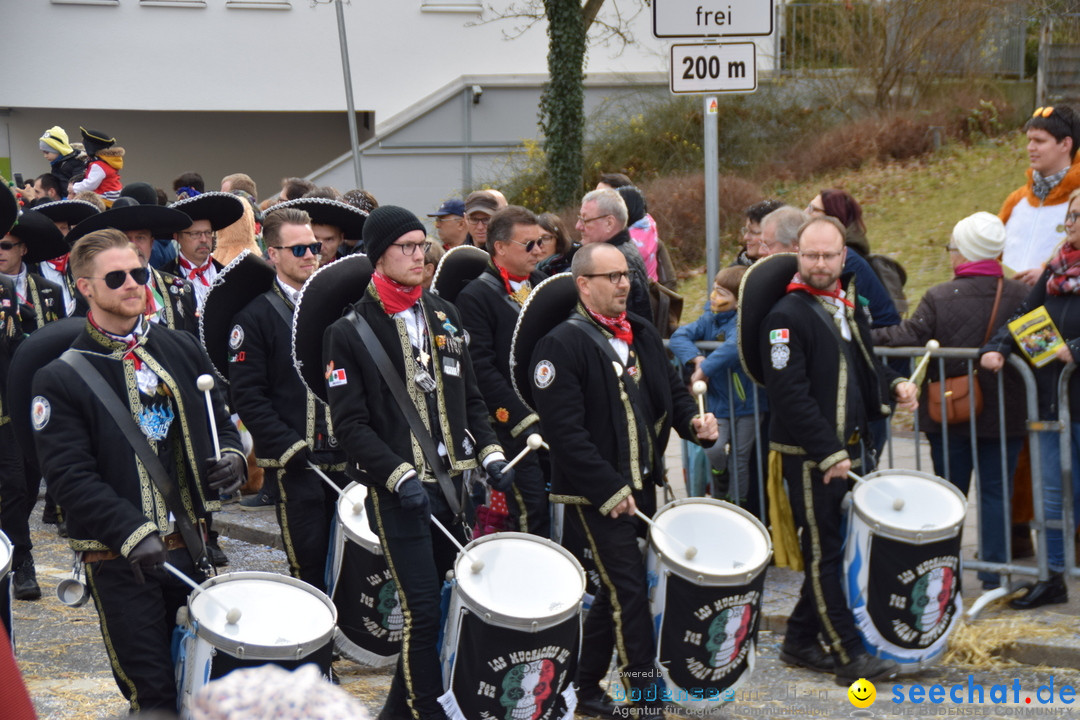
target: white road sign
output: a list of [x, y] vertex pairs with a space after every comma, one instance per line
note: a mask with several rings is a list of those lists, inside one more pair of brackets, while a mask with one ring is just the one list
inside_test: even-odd
[[653, 35], [658, 38], [693, 38], [763, 36], [772, 35], [774, 14], [773, 0], [652, 0], [653, 12]]
[[671, 67], [670, 84], [671, 92], [678, 94], [701, 93], [748, 93], [756, 91], [756, 45], [752, 42], [739, 43], [687, 44], [674, 44], [671, 48]]

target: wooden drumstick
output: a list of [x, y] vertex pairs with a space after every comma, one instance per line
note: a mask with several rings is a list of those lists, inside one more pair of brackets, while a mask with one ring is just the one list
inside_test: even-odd
[[920, 361], [909, 380], [917, 386], [924, 380], [932, 352], [940, 347], [940, 343], [934, 339], [930, 339], [925, 345], [927, 352]]
[[208, 414], [215, 453], [215, 460], [221, 460], [221, 454], [215, 416], [210, 392], [213, 388], [215, 384], [214, 378], [208, 374], [204, 374], [197, 377], [197, 386], [200, 391], [204, 393]]
[[[309, 460], [308, 467], [316, 473], [330, 487], [343, 499], [347, 499], [346, 493], [340, 488], [319, 468]], [[363, 513], [364, 509], [364, 503], [361, 501], [353, 503], [352, 509], [353, 515], [359, 515]]]
[[506, 468], [511, 468], [524, 458], [528, 453], [546, 445], [543, 441], [542, 436], [537, 433], [532, 433], [527, 438], [527, 446], [521, 451], [511, 460], [507, 463]]
[[[176, 567], [166, 561], [163, 565], [166, 570], [190, 586], [196, 593], [200, 595], [204, 593], [204, 589]], [[241, 612], [239, 608], [228, 608], [215, 597], [211, 594], [207, 594], [208, 599], [226, 613], [226, 622], [229, 624], [237, 624], [241, 616]]]
[[699, 379], [692, 384], [692, 392], [696, 397], [699, 410], [699, 415], [703, 417], [705, 413], [704, 396], [707, 390], [707, 383]]
[[675, 544], [683, 548], [684, 556], [687, 560], [693, 559], [697, 553], [697, 548], [691, 545], [687, 545], [673, 536], [665, 529], [656, 525], [650, 518], [639, 509], [637, 509], [634, 514], [639, 517], [647, 523], [652, 529], [657, 530], [663, 533]]
[[459, 550], [471, 563], [471, 570], [473, 574], [478, 574], [483, 569], [484, 565], [483, 561], [470, 555], [461, 544], [455, 536], [432, 514], [430, 517], [431, 522], [435, 524], [451, 541]]
[[[903, 509], [905, 505], [905, 500], [901, 497], [891, 497], [882, 489], [870, 484], [869, 487], [883, 496], [890, 499], [894, 510], [899, 511]], [[864, 478], [849, 470], [848, 476], [855, 480], [858, 485], [866, 482]]]

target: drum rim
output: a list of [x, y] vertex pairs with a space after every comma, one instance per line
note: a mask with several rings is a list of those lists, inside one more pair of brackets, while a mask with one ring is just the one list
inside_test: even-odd
[[699, 584], [727, 586], [743, 585], [755, 578], [767, 568], [772, 559], [774, 551], [771, 534], [763, 523], [747, 510], [732, 503], [713, 498], [701, 497], [677, 499], [667, 503], [657, 510], [652, 518], [655, 524], [663, 513], [683, 505], [709, 505], [733, 511], [744, 519], [748, 520], [765, 538], [767, 551], [763, 561], [755, 566], [740, 570], [737, 574], [718, 574], [696, 571], [678, 562], [678, 558], [673, 557], [661, 551], [654, 539], [652, 529], [648, 532], [648, 548], [661, 559], [661, 564], [675, 574], [689, 581]]
[[864, 481], [870, 481], [890, 475], [906, 475], [932, 481], [952, 492], [958, 500], [963, 511], [958, 521], [952, 525], [939, 529], [927, 530], [918, 532], [901, 529], [888, 525], [883, 525], [880, 519], [869, 516], [856, 502], [856, 488], [851, 491], [851, 505], [854, 515], [869, 528], [872, 533], [879, 536], [897, 540], [910, 544], [919, 545], [926, 544], [955, 537], [961, 530], [966, 520], [967, 510], [967, 499], [954, 485], [943, 478], [923, 471], [894, 468], [878, 470], [863, 476]]
[[[356, 487], [368, 487], [354, 480], [343, 489], [344, 495], [339, 495], [335, 504], [335, 513], [347, 539], [375, 554], [384, 555], [381, 544], [376, 534], [374, 541], [369, 537], [364, 537], [353, 531], [351, 527], [340, 519], [341, 515], [347, 512], [351, 515], [351, 505], [343, 510], [343, 506], [347, 500], [348, 493]], [[364, 517], [366, 523], [366, 505]]]
[[[333, 622], [326, 632], [318, 637], [293, 645], [269, 646], [240, 641], [236, 638], [221, 635], [200, 622], [193, 612], [192, 604], [197, 594], [193, 591], [188, 595], [187, 606], [191, 628], [198, 637], [210, 643], [213, 647], [234, 657], [256, 660], [279, 660], [305, 658], [332, 641], [337, 624], [337, 609], [327, 595], [313, 586], [293, 577], [265, 571], [241, 571], [216, 575], [200, 585], [205, 590], [224, 583], [236, 580], [266, 580], [283, 583], [304, 590], [319, 600], [329, 609]], [[303, 655], [297, 655], [297, 647], [304, 650]], [[243, 648], [241, 656], [239, 648]]]
[[579, 614], [587, 587], [585, 572], [580, 563], [567, 549], [551, 540], [540, 536], [514, 531], [503, 531], [474, 539], [464, 546], [466, 551], [497, 540], [517, 539], [546, 545], [571, 561], [579, 580], [580, 592], [577, 600], [558, 612], [533, 618], [504, 615], [485, 606], [468, 592], [457, 579], [462, 574], [458, 572], [459, 563], [465, 559], [465, 555], [459, 552], [453, 563], [455, 576], [454, 589], [461, 601], [463, 607], [476, 614], [495, 621], [498, 625], [515, 629], [531, 629], [535, 625], [537, 630], [549, 628]]
[[13, 565], [13, 544], [4, 532], [0, 530], [0, 545], [6, 552], [6, 558], [4, 562], [0, 567], [0, 578], [6, 577], [11, 570]]

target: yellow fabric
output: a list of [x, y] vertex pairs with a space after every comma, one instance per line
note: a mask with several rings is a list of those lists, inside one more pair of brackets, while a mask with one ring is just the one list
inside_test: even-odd
[[777, 451], [769, 451], [767, 488], [768, 496], [770, 529], [773, 545], [775, 566], [780, 567], [788, 567], [797, 571], [803, 571], [804, 565], [789, 499], [784, 489], [781, 456]]
[[123, 169], [124, 161], [123, 156], [111, 155], [102, 155], [98, 154], [98, 159], [108, 164], [114, 169], [118, 171]]

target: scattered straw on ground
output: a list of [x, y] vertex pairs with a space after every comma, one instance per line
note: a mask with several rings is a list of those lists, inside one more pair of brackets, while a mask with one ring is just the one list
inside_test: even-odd
[[949, 638], [948, 647], [943, 659], [943, 664], [971, 666], [981, 669], [1015, 667], [1023, 665], [1004, 656], [1005, 652], [1016, 646], [1019, 641], [1059, 636], [1065, 631], [1074, 632], [1075, 618], [1069, 626], [1063, 616], [1061, 626], [1056, 627], [1045, 622], [1035, 622], [1018, 618], [1014, 615], [982, 619], [971, 622], [962, 619]]

